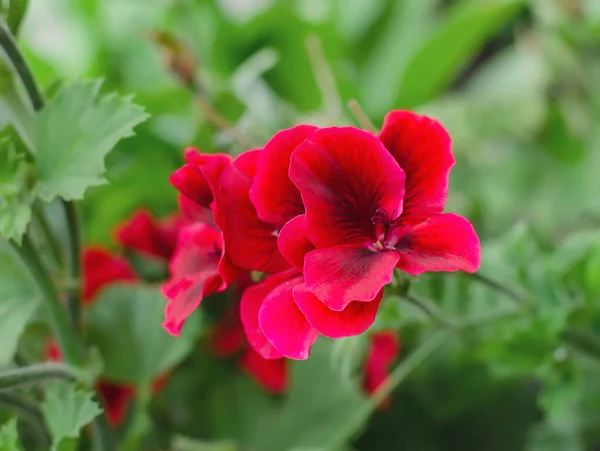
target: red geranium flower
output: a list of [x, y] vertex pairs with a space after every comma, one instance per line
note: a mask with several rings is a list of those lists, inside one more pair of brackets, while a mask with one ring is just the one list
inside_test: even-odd
[[159, 220], [153, 217], [151, 213], [146, 210], [142, 209], [137, 211], [124, 223], [118, 226], [115, 233], [116, 242], [126, 249], [131, 249], [148, 256], [155, 257], [167, 260], [171, 257], [175, 249], [180, 228], [183, 226], [183, 219], [178, 216], [172, 216]]
[[395, 267], [412, 274], [419, 274], [426, 271], [450, 271], [461, 270], [473, 272], [478, 268], [480, 257], [479, 240], [471, 224], [464, 217], [442, 212], [446, 200], [449, 171], [454, 163], [449, 136], [439, 123], [429, 118], [404, 111], [388, 113], [379, 139], [371, 134], [351, 127], [335, 127], [317, 130], [295, 150], [291, 159], [289, 174], [301, 193], [306, 211], [302, 226], [307, 238], [316, 248], [305, 255], [303, 269], [307, 289], [332, 310], [343, 311], [352, 301], [371, 302], [380, 297], [383, 286], [390, 282]]
[[117, 282], [132, 282], [137, 280], [137, 276], [130, 265], [127, 260], [113, 254], [99, 246], [92, 246], [84, 249], [82, 253], [82, 267], [83, 273], [82, 278], [83, 288], [83, 292], [82, 296], [84, 305], [92, 302], [98, 294], [106, 285]]
[[[400, 344], [396, 334], [392, 331], [383, 331], [373, 334], [364, 367], [363, 387], [367, 394], [372, 394], [386, 381], [389, 375], [389, 368], [396, 359], [400, 351]], [[390, 402], [389, 398], [384, 404], [383, 407]]]

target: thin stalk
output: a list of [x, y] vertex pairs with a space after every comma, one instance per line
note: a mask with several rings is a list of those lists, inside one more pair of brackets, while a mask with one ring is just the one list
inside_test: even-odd
[[40, 110], [44, 104], [43, 98], [38, 88], [34, 78], [18, 48], [12, 35], [4, 22], [0, 21], [0, 44], [12, 64], [23, 84], [31, 101], [32, 106], [35, 111]]
[[92, 427], [93, 432], [92, 437], [92, 447], [93, 451], [112, 451], [116, 449], [115, 443], [107, 423], [105, 415], [100, 415], [93, 420]]
[[422, 344], [405, 360], [397, 365], [384, 384], [380, 386], [362, 406], [356, 410], [354, 416], [347, 422], [345, 427], [336, 435], [332, 439], [326, 448], [332, 450], [337, 450], [347, 443], [352, 437], [367, 420], [376, 409], [400, 384], [430, 356], [442, 346], [446, 342], [448, 332], [443, 330], [436, 332]]
[[53, 334], [56, 338], [67, 363], [72, 367], [79, 369], [83, 368], [84, 364], [83, 352], [78, 342], [78, 338], [71, 326], [59, 299], [53, 283], [45, 266], [41, 261], [28, 233], [23, 238], [21, 247], [11, 242], [12, 246], [25, 263], [44, 297], [46, 306], [50, 317], [50, 324]]
[[444, 319], [437, 308], [434, 303], [417, 295], [408, 293], [404, 295], [404, 298], [424, 312], [432, 321], [438, 325], [445, 327], [453, 327], [446, 319]]
[[38, 442], [40, 449], [50, 449], [51, 437], [47, 429], [43, 418], [37, 407], [34, 403], [19, 396], [13, 393], [4, 392], [0, 392], [0, 406], [4, 407], [9, 410], [22, 419], [30, 426], [34, 437]]
[[356, 120], [363, 129], [377, 135], [377, 129], [373, 123], [370, 120], [358, 102], [354, 98], [348, 102], [348, 107], [354, 116]]
[[38, 201], [33, 206], [34, 218], [38, 225], [50, 250], [50, 251], [55, 262], [61, 267], [64, 265], [64, 257], [62, 249], [47, 219], [43, 208]]
[[25, 385], [32, 384], [48, 380], [60, 380], [71, 381], [76, 379], [76, 375], [67, 365], [60, 363], [40, 363], [18, 368], [10, 369], [0, 373], [0, 391], [16, 388]]
[[526, 296], [522, 293], [516, 288], [494, 279], [477, 271], [476, 273], [470, 274], [470, 277], [479, 282], [486, 285], [491, 288], [502, 293], [513, 300], [518, 303], [524, 303], [527, 301]]
[[323, 49], [321, 41], [317, 36], [310, 36], [305, 40], [305, 45], [316, 81], [322, 96], [326, 114], [329, 120], [336, 122], [339, 120], [342, 114], [342, 101], [337, 86], [334, 74]]
[[76, 331], [80, 332], [82, 327], [81, 292], [81, 266], [80, 262], [81, 234], [79, 215], [75, 202], [68, 202], [63, 200], [62, 205], [65, 215], [69, 232], [69, 245], [68, 274], [69, 280], [77, 283], [70, 283], [67, 288], [67, 305], [70, 318], [73, 325]]

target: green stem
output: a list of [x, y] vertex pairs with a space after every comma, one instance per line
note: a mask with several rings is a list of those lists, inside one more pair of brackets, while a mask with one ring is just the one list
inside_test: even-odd
[[417, 368], [430, 356], [446, 342], [448, 333], [449, 332], [441, 330], [436, 332], [422, 344], [405, 360], [397, 365], [386, 381], [360, 408], [356, 410], [354, 416], [347, 422], [345, 427], [331, 439], [326, 449], [337, 450], [343, 446], [359, 429], [367, 420], [379, 405]]
[[322, 44], [319, 38], [313, 35], [306, 39], [305, 44], [317, 85], [321, 94], [325, 109], [326, 114], [328, 119], [335, 123], [339, 120], [342, 114], [342, 101], [337, 86], [334, 74], [325, 54]]
[[67, 303], [68, 309], [72, 323], [77, 331], [81, 331], [82, 325], [81, 296], [81, 275], [80, 254], [81, 232], [79, 217], [75, 202], [68, 202], [63, 200], [62, 204], [65, 214], [69, 232], [69, 269], [68, 273], [70, 281], [75, 281], [78, 283], [69, 284], [67, 291]]
[[37, 222], [51, 253], [54, 260], [61, 268], [64, 263], [64, 257], [62, 249], [47, 219], [43, 208], [39, 202], [36, 202], [33, 208], [35, 221]]
[[518, 303], [525, 303], [527, 300], [526, 295], [522, 293], [516, 288], [494, 279], [479, 272], [477, 272], [470, 275], [473, 279], [481, 283], [486, 285], [491, 288], [502, 293], [513, 300]]
[[93, 433], [92, 436], [92, 447], [93, 451], [112, 451], [116, 449], [116, 447], [105, 417], [104, 414], [100, 416], [96, 417], [92, 424]]
[[60, 363], [41, 363], [8, 370], [0, 373], [0, 391], [10, 389], [51, 379], [56, 379], [70, 381], [75, 380], [76, 376], [67, 365]]
[[66, 361], [71, 367], [78, 369], [83, 368], [84, 364], [83, 352], [78, 342], [78, 338], [71, 326], [59, 299], [53, 283], [47, 270], [41, 261], [37, 252], [30, 238], [29, 234], [26, 234], [20, 247], [11, 242], [14, 248], [28, 267], [45, 300], [50, 317], [50, 325], [60, 347]]
[[10, 410], [29, 424], [35, 438], [40, 446], [39, 449], [50, 449], [51, 437], [46, 428], [44, 420], [36, 405], [32, 402], [22, 398], [12, 393], [4, 392], [0, 392], [0, 405]]
[[44, 104], [43, 98], [38, 88], [34, 78], [18, 48], [12, 35], [4, 22], [0, 21], [0, 45], [3, 49], [23, 83], [32, 104], [33, 109], [36, 111], [40, 110]]
[[361, 127], [365, 130], [375, 134], [377, 133], [377, 129], [368, 117], [357, 101], [353, 99], [348, 102], [348, 107]]
[[408, 293], [404, 295], [405, 299], [417, 307], [425, 313], [432, 321], [438, 325], [445, 327], [453, 327], [446, 319], [444, 319], [437, 308], [434, 303], [413, 293]]

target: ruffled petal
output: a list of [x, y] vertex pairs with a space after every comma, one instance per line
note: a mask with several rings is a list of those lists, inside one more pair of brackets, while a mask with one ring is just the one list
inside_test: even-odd
[[384, 209], [391, 215], [397, 216], [401, 213], [404, 194], [404, 172], [378, 139], [370, 133], [351, 127], [334, 127], [317, 130], [297, 148], [292, 155], [289, 173], [292, 180], [300, 190], [306, 210], [305, 229], [309, 239], [317, 248], [345, 244], [359, 244], [375, 241], [375, 235], [372, 218], [377, 209]]
[[309, 292], [304, 284], [300, 284], [294, 288], [293, 294], [295, 302], [310, 324], [321, 334], [330, 338], [340, 338], [358, 335], [366, 331], [373, 323], [383, 296], [383, 289], [379, 292], [375, 299], [369, 302], [350, 302], [344, 310], [340, 311], [335, 311], [328, 308], [313, 294]]
[[210, 186], [203, 173], [200, 166], [188, 163], [183, 166], [172, 173], [169, 179], [170, 183], [182, 194], [200, 206], [207, 208], [213, 200], [213, 195]]
[[255, 207], [259, 217], [264, 221], [275, 224], [284, 224], [292, 218], [305, 212], [299, 190], [290, 179], [288, 175], [291, 154], [317, 127], [306, 125], [300, 125], [289, 129], [278, 132], [266, 144], [261, 152], [256, 172], [250, 192], [250, 198]]
[[240, 316], [246, 335], [251, 346], [264, 358], [269, 359], [279, 358], [283, 356], [268, 340], [259, 324], [259, 312], [266, 297], [277, 287], [281, 284], [296, 276], [295, 271], [287, 271], [269, 276], [257, 284], [245, 289], [240, 302]]
[[270, 393], [275, 394], [280, 394], [285, 392], [288, 387], [288, 375], [287, 362], [285, 358], [273, 359], [266, 359], [251, 348], [248, 348], [240, 360], [240, 366], [246, 372], [261, 386]]
[[259, 312], [259, 324], [266, 337], [283, 356], [293, 359], [303, 360], [308, 358], [311, 347], [318, 337], [318, 333], [308, 322], [297, 306], [293, 298], [293, 288], [303, 281], [301, 277], [296, 277], [280, 284], [266, 296]]
[[101, 247], [93, 246], [84, 249], [82, 256], [83, 286], [82, 294], [83, 304], [90, 304], [101, 290], [111, 284], [119, 282], [133, 282], [137, 280], [137, 276], [127, 260], [111, 253]]
[[374, 252], [361, 246], [345, 245], [313, 250], [305, 255], [304, 268], [304, 274], [307, 288], [331, 310], [342, 311], [353, 301], [367, 302], [373, 300], [384, 286], [391, 281], [394, 269], [399, 259], [398, 253], [393, 251], [385, 252]]
[[402, 218], [401, 222], [413, 224], [420, 222], [430, 216], [442, 212], [447, 198], [449, 173], [455, 162], [451, 149], [451, 138], [442, 125], [436, 120], [407, 111], [392, 111], [386, 115], [379, 137], [382, 142], [399, 164], [406, 174], [406, 190]]
[[[224, 249], [234, 265], [243, 269], [265, 272], [276, 272], [284, 270], [290, 267], [277, 248], [277, 226], [261, 221], [258, 217], [255, 209], [249, 198], [249, 191], [251, 179], [235, 165], [229, 167], [222, 173], [215, 191], [215, 223], [223, 230], [224, 244]], [[245, 161], [252, 156], [244, 156]], [[249, 169], [243, 165], [244, 170]]]
[[186, 320], [198, 307], [203, 299], [207, 296], [218, 291], [222, 284], [222, 280], [216, 273], [216, 269], [191, 274], [191, 275], [175, 280], [173, 279], [163, 284], [162, 291], [163, 295], [169, 300], [166, 305], [165, 310], [165, 319], [163, 323], [163, 328], [170, 334], [174, 336], [179, 336]]
[[277, 242], [279, 250], [285, 259], [302, 273], [304, 264], [304, 256], [309, 252], [315, 248], [306, 236], [303, 224], [305, 215], [298, 215], [285, 224], [279, 234]]
[[410, 274], [415, 275], [430, 271], [452, 271], [461, 270], [472, 273], [478, 269], [480, 262], [480, 244], [479, 239], [471, 223], [463, 217], [454, 214], [449, 213], [434, 216], [413, 227], [409, 228], [401, 238], [397, 246], [400, 257], [397, 267]]

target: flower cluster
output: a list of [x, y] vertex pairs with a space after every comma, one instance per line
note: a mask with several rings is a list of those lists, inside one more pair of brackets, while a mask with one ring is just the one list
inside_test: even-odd
[[181, 211], [190, 223], [180, 235], [177, 249], [170, 263], [171, 278], [162, 289], [168, 301], [164, 326], [171, 334], [178, 335], [185, 320], [207, 295], [224, 289], [244, 274], [261, 273], [260, 281], [244, 290], [240, 304], [240, 317], [250, 345], [265, 359], [306, 359], [318, 335], [337, 338], [361, 334], [373, 324], [382, 299], [384, 286], [390, 282], [395, 268], [413, 275], [429, 271], [474, 271], [479, 267], [480, 251], [478, 237], [469, 221], [458, 215], [443, 212], [447, 196], [449, 173], [454, 163], [449, 135], [436, 120], [406, 111], [393, 111], [387, 115], [379, 136], [353, 127], [320, 128], [302, 125], [278, 132], [262, 149], [247, 151], [235, 158], [221, 154], [203, 154], [193, 149], [185, 151], [185, 164], [172, 175], [171, 182], [181, 194]]

